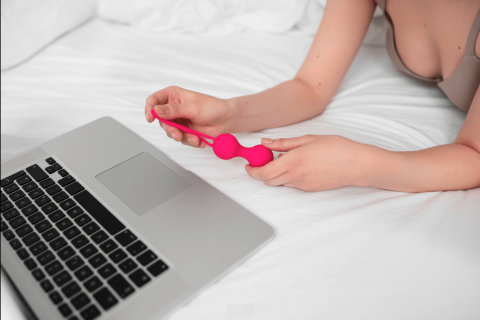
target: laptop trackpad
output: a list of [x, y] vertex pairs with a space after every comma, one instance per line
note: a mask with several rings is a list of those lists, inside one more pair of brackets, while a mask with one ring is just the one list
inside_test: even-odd
[[96, 178], [119, 198], [129, 207], [139, 215], [143, 215], [189, 188], [191, 184], [169, 169], [147, 153], [142, 153], [96, 176]]

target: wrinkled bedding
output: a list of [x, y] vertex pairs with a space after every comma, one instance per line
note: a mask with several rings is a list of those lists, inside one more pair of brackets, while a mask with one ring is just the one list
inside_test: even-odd
[[[437, 319], [479, 319], [480, 310], [480, 189], [462, 191], [413, 194], [355, 187], [312, 193], [281, 187], [268, 187], [246, 175], [243, 159], [223, 161], [215, 157], [211, 149], [201, 150], [186, 147], [167, 138], [157, 124], [148, 124], [144, 119], [144, 101], [152, 92], [170, 85], [175, 85], [223, 98], [258, 92], [291, 78], [302, 63], [313, 38], [306, 35], [239, 34], [223, 36], [163, 35], [141, 31], [95, 19], [52, 44], [21, 66], [2, 73], [1, 86], [1, 156], [3, 160], [25, 149], [104, 116], [111, 116], [153, 144], [186, 169], [190, 170], [272, 225], [278, 233], [273, 241], [250, 259], [172, 315], [171, 320], [204, 319]], [[464, 120], [466, 114], [455, 108], [439, 90], [400, 73], [390, 62], [383, 46], [363, 46], [336, 95], [323, 115], [294, 125], [257, 132], [235, 134], [243, 146], [254, 146], [263, 137], [276, 138], [315, 134], [333, 134], [392, 150], [415, 150], [453, 142]]]

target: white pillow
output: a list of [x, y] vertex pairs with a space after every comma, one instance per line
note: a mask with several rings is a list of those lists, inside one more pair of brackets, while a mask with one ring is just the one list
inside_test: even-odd
[[59, 36], [72, 29], [95, 15], [96, 11], [96, 0], [1, 0], [1, 69], [4, 70], [12, 67], [26, 60]]

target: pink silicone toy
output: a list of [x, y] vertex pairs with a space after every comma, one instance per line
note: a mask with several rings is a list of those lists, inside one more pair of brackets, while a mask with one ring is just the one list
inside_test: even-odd
[[[228, 160], [238, 156], [246, 159], [252, 167], [260, 167], [265, 165], [273, 160], [273, 152], [262, 145], [257, 145], [250, 148], [243, 147], [233, 135], [226, 133], [222, 134], [215, 138], [209, 136], [183, 126], [177, 123], [158, 117], [153, 108], [151, 112], [155, 118], [164, 123], [177, 128], [188, 133], [196, 135], [209, 146], [213, 148], [214, 153], [220, 158], [224, 160]], [[213, 140], [213, 144], [204, 139], [208, 139]]]

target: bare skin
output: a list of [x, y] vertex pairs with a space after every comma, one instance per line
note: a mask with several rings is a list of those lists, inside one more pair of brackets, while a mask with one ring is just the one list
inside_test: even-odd
[[[367, 186], [396, 191], [417, 192], [470, 189], [480, 187], [480, 87], [470, 107], [465, 121], [455, 141], [449, 144], [412, 152], [394, 152], [363, 144], [338, 136], [317, 136], [311, 135], [288, 139], [262, 139], [262, 144], [272, 150], [286, 153], [263, 167], [256, 168], [246, 165], [246, 171], [252, 177], [263, 181], [268, 187], [281, 185], [309, 191], [321, 191], [349, 185]], [[372, 0], [329, 0], [323, 18], [305, 61], [295, 77], [272, 88], [256, 94], [224, 100], [176, 87], [169, 87], [154, 93], [147, 99], [145, 109], [147, 122], [154, 122], [150, 112], [153, 107], [162, 118], [173, 120], [214, 137], [225, 132], [230, 133], [259, 130], [292, 124], [314, 117], [322, 113], [337, 90], [361, 45], [377, 3]], [[396, 44], [400, 56], [408, 68], [419, 75], [432, 78], [441, 75], [446, 79], [454, 72], [463, 57], [467, 36], [480, 5], [480, 0], [387, 0], [387, 8], [395, 27]], [[196, 137], [161, 123], [168, 136], [187, 145], [204, 148], [205, 144]], [[480, 34], [475, 45], [476, 56], [480, 58]]]

